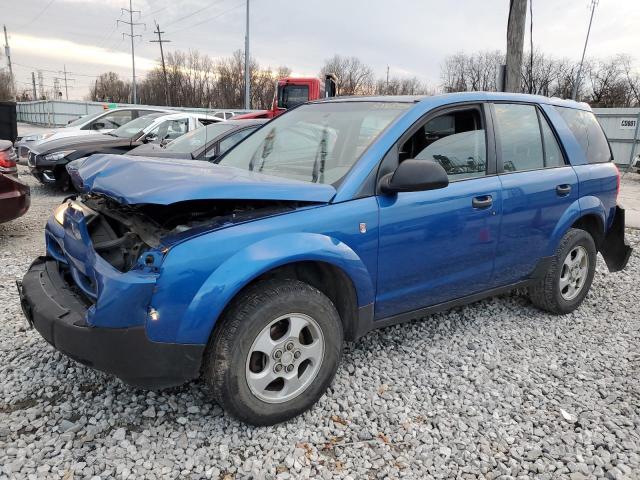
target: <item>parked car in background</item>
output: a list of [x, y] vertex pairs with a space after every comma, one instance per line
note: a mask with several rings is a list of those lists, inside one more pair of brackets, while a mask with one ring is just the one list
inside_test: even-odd
[[64, 189], [70, 188], [69, 177], [65, 167], [67, 163], [78, 158], [87, 157], [96, 153], [107, 153], [122, 154], [140, 145], [147, 143], [158, 143], [173, 140], [190, 131], [208, 124], [222, 121], [207, 114], [195, 114], [186, 112], [170, 113], [155, 113], [139, 117], [108, 133], [88, 136], [70, 137], [47, 141], [33, 147], [29, 152], [28, 165], [33, 175], [42, 183], [53, 184]]
[[251, 133], [269, 120], [259, 119], [257, 120], [230, 120], [209, 125], [201, 129], [195, 130], [165, 145], [159, 144], [147, 144], [141, 145], [129, 151], [126, 155], [192, 159], [212, 161], [216, 159]]
[[76, 120], [71, 122], [65, 126], [33, 134], [26, 135], [18, 139], [15, 144], [18, 155], [20, 161], [26, 164], [29, 149], [37, 145], [43, 141], [90, 134], [101, 133], [107, 133], [139, 117], [152, 113], [169, 113], [172, 111], [159, 107], [125, 107], [112, 109], [83, 116]]
[[340, 363], [344, 340], [355, 340], [373, 329], [396, 324], [519, 288], [527, 288], [533, 305], [558, 315], [577, 310], [590, 290], [599, 251], [611, 272], [625, 268], [632, 250], [624, 239], [624, 210], [616, 205], [620, 178], [605, 135], [587, 104], [529, 95], [471, 92], [428, 97], [353, 97], [302, 105], [272, 120], [213, 163], [178, 159], [172, 162], [99, 154], [77, 171], [88, 193], [65, 200], [46, 223], [46, 256], [34, 260], [19, 289], [25, 315], [47, 341], [72, 358], [143, 388], [170, 387], [201, 376], [210, 388], [213, 398], [228, 412], [249, 423], [264, 425], [284, 421], [310, 408], [328, 388]]
[[12, 142], [5, 140], [0, 140], [0, 223], [14, 219], [26, 213], [30, 205], [30, 188], [18, 179], [16, 156]]

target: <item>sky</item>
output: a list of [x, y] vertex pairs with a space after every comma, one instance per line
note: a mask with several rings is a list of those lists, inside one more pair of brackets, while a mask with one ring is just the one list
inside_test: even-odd
[[[462, 51], [469, 53], [479, 50], [505, 50], [509, 0], [324, 0], [320, 1], [272, 0], [250, 0], [251, 54], [262, 67], [286, 65], [297, 75], [317, 75], [324, 61], [336, 54], [358, 57], [373, 68], [378, 77], [384, 76], [388, 65], [391, 77], [416, 77], [434, 87], [439, 85], [440, 65], [447, 56]], [[41, 68], [45, 87], [54, 85], [55, 77], [62, 78], [66, 66], [70, 99], [83, 99], [96, 76], [105, 71], [114, 71], [124, 77], [131, 78], [131, 41], [121, 33], [129, 33], [129, 26], [115, 23], [130, 18], [120, 10], [130, 5], [127, 0], [0, 0], [0, 10], [8, 32], [14, 72], [19, 90], [31, 86], [31, 72]], [[151, 43], [156, 20], [170, 41], [164, 51], [197, 49], [214, 57], [225, 56], [244, 48], [246, 0], [133, 0], [133, 9], [141, 11], [133, 19], [146, 25], [136, 26], [134, 43], [137, 75], [141, 76], [159, 63], [158, 43]], [[533, 0], [533, 46], [557, 58], [580, 59], [590, 13], [590, 0]], [[587, 57], [607, 57], [618, 54], [635, 56], [636, 65], [640, 65], [640, 0], [600, 0], [596, 9]], [[528, 22], [525, 44], [529, 45]], [[5, 65], [7, 60], [2, 54], [0, 64]]]

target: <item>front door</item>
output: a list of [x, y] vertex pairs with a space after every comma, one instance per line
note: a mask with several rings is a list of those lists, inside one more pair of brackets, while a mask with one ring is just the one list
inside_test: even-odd
[[428, 116], [410, 137], [399, 142], [398, 162], [408, 158], [433, 160], [441, 164], [448, 173], [450, 184], [442, 189], [418, 192], [403, 192], [392, 195], [379, 195], [380, 225], [377, 293], [375, 312], [376, 319], [385, 318], [470, 295], [490, 288], [501, 215], [501, 184], [495, 173], [493, 134], [487, 130], [483, 105], [467, 105]]

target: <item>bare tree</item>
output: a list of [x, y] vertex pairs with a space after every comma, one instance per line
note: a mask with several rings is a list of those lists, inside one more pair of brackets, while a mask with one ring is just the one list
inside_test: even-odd
[[14, 96], [14, 91], [11, 79], [10, 73], [6, 70], [0, 68], [0, 101], [5, 101], [12, 100]]
[[117, 73], [113, 72], [107, 72], [100, 75], [96, 80], [90, 89], [89, 96], [90, 100], [123, 103], [129, 102], [131, 90], [131, 86], [129, 82], [121, 79]]
[[374, 83], [375, 85], [373, 70], [356, 57], [346, 57], [336, 54], [331, 58], [326, 60], [321, 70], [320, 75], [323, 79], [326, 74], [335, 74], [337, 77], [337, 86], [338, 94], [342, 96], [371, 94], [374, 90]]

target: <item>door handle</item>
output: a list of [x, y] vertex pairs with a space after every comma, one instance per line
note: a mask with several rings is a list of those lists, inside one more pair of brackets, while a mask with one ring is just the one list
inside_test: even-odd
[[561, 184], [556, 187], [556, 193], [560, 196], [566, 196], [570, 194], [572, 188], [571, 185], [567, 184]]
[[478, 209], [486, 209], [492, 206], [492, 196], [490, 195], [484, 195], [482, 196], [474, 197], [472, 201], [472, 207]]

